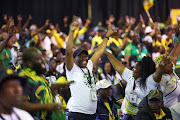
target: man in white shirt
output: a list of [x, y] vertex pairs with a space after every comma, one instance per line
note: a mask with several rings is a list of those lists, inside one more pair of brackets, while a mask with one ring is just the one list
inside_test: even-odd
[[94, 78], [92, 72], [94, 66], [98, 63], [99, 59], [104, 52], [105, 49], [108, 41], [108, 39], [114, 32], [116, 32], [111, 29], [111, 25], [109, 26], [109, 30], [105, 38], [102, 43], [101, 43], [97, 49], [97, 50], [91, 58], [90, 60], [88, 57], [88, 52], [85, 50], [81, 48], [77, 49], [73, 54], [73, 37], [74, 31], [78, 26], [78, 19], [75, 15], [70, 26], [69, 38], [68, 38], [66, 50], [66, 71], [67, 79], [68, 81], [73, 80], [76, 82], [70, 86], [71, 93], [71, 97], [68, 102], [67, 107], [69, 110], [68, 116], [68, 120], [95, 120], [95, 116], [97, 105], [97, 98]]
[[6, 68], [1, 68], [0, 71], [0, 76], [1, 74], [0, 81], [0, 120], [22, 120], [24, 119], [29, 120], [33, 120], [32, 116], [27, 112], [18, 108], [16, 108], [20, 103], [22, 99], [23, 88], [22, 88], [21, 84], [25, 83], [24, 82], [24, 80], [22, 78], [15, 75], [12, 69]]

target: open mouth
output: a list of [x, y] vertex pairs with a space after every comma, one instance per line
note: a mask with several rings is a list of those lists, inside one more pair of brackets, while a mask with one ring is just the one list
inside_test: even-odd
[[87, 64], [87, 61], [82, 61], [82, 64], [85, 65]]

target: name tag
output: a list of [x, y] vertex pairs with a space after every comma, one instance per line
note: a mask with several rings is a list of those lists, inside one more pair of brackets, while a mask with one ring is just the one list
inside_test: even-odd
[[97, 95], [96, 90], [92, 90], [90, 91], [91, 95], [92, 101], [97, 101]]
[[129, 98], [129, 102], [134, 103], [138, 102], [137, 101], [137, 95], [132, 93], [131, 93]]

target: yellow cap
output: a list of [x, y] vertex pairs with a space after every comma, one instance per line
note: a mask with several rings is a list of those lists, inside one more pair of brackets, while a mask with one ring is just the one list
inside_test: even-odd
[[61, 77], [57, 79], [57, 83], [63, 83], [67, 82], [67, 79], [63, 76], [61, 76]]
[[46, 33], [51, 33], [51, 31], [52, 30], [48, 29], [47, 28]]

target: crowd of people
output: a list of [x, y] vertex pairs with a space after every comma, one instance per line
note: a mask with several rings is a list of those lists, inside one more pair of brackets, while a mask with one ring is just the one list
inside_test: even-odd
[[25, 120], [94, 120], [142, 120], [146, 119], [153, 120], [180, 120], [180, 114], [179, 109], [180, 81], [180, 24], [174, 25], [167, 23], [149, 22], [145, 23], [142, 15], [139, 15], [138, 19], [129, 16], [121, 17], [117, 20], [112, 13], [103, 25], [101, 21], [97, 23], [97, 26], [91, 26], [91, 19], [82, 20], [80, 17], [74, 16], [71, 23], [69, 23], [69, 17], [65, 16], [61, 25], [51, 23], [49, 19], [45, 20], [44, 26], [39, 27], [35, 24], [30, 24], [33, 18], [30, 14], [24, 25], [21, 24], [23, 19], [21, 15], [17, 15], [17, 21], [11, 16], [4, 14], [0, 32], [0, 120]]

